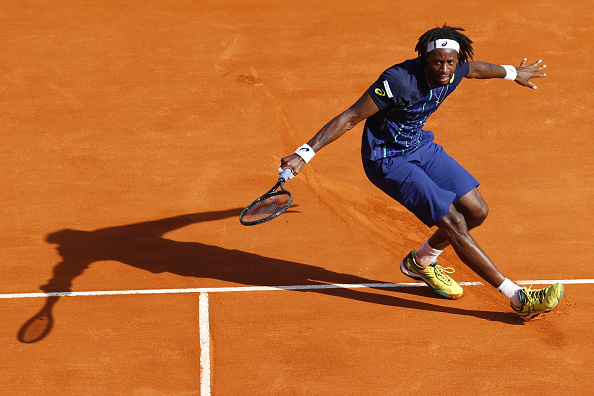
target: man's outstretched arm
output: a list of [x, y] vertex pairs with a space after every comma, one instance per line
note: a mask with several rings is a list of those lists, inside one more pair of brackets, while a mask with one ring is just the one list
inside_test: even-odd
[[[323, 127], [318, 132], [308, 143], [309, 147], [316, 152], [328, 144], [336, 140], [360, 122], [371, 116], [380, 110], [366, 91], [353, 105], [330, 121]], [[292, 154], [281, 159], [281, 167], [279, 170], [290, 168], [295, 176], [298, 174], [305, 163], [302, 157], [296, 154]]]
[[476, 79], [503, 78], [513, 79], [520, 85], [535, 89], [538, 87], [530, 81], [533, 78], [539, 78], [544, 77], [547, 75], [539, 72], [546, 68], [546, 65], [539, 66], [542, 61], [540, 60], [528, 66], [525, 65], [527, 60], [525, 58], [521, 63], [519, 67], [515, 67], [507, 65], [503, 66], [483, 62], [471, 61], [469, 63], [470, 72], [465, 78]]

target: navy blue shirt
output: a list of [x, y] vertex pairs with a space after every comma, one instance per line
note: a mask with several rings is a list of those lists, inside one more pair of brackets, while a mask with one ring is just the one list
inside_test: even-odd
[[374, 160], [401, 155], [407, 153], [412, 152], [422, 145], [433, 140], [433, 132], [423, 130], [426, 120], [457, 87], [461, 81], [470, 72], [468, 63], [458, 64], [455, 72], [451, 78], [448, 85], [431, 89], [427, 82], [423, 66], [418, 57], [393, 66], [383, 72], [377, 81], [369, 87], [368, 92], [380, 111], [367, 119], [364, 129], [362, 143], [362, 154], [364, 158]]

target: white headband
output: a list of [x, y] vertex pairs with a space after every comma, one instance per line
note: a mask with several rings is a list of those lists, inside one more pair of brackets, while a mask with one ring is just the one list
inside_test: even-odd
[[450, 49], [452, 49], [459, 53], [460, 51], [460, 47], [459, 43], [454, 40], [444, 39], [437, 39], [439, 40], [432, 41], [428, 43], [426, 52], [428, 53], [432, 51], [437, 48]]

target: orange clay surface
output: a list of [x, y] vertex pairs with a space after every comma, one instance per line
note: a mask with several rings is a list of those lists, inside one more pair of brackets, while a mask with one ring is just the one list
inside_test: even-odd
[[[178, 293], [174, 289], [326, 284], [413, 283], [398, 271], [398, 262], [433, 232], [370, 184], [363, 173], [359, 153], [362, 124], [320, 152], [287, 187], [294, 195], [295, 206], [276, 220], [252, 228], [239, 225], [239, 211], [274, 184], [280, 159], [311, 138], [325, 123], [354, 102], [386, 67], [415, 56], [413, 49], [422, 32], [445, 23], [463, 27], [474, 42], [475, 60], [518, 65], [525, 56], [531, 62], [542, 58], [548, 67], [535, 92], [504, 80], [465, 80], [427, 124], [440, 144], [482, 182], [480, 190], [490, 207], [489, 219], [472, 234], [504, 274], [514, 280], [588, 280], [592, 276], [594, 168], [592, 130], [594, 85], [592, 3], [579, 0], [460, 2], [329, 1], [165, 0], [37, 1], [0, 2], [1, 251], [0, 306], [0, 395], [196, 395], [205, 379], [201, 373], [198, 293]], [[488, 285], [465, 286], [465, 296], [456, 302], [443, 299], [424, 287], [209, 292], [210, 393], [218, 395], [582, 394], [592, 393], [592, 283], [566, 284], [564, 297], [555, 311], [524, 324], [509, 308], [507, 300]], [[164, 294], [49, 297], [40, 293], [169, 289]], [[36, 339], [24, 325], [48, 304], [54, 327]], [[456, 268], [455, 279], [464, 283], [481, 281], [448, 250], [439, 258], [442, 265]]]

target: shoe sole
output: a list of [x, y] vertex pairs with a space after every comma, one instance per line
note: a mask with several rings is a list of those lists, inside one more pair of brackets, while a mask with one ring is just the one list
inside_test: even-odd
[[421, 276], [410, 271], [407, 267], [405, 263], [406, 258], [400, 262], [400, 269], [402, 273], [412, 279], [417, 280], [423, 281], [430, 289], [442, 296], [446, 298], [454, 300], [460, 298], [463, 294], [458, 295], [454, 295], [435, 288], [430, 284]]
[[565, 286], [561, 285], [561, 292], [557, 301], [554, 306], [549, 309], [539, 312], [523, 317], [520, 317], [525, 321], [527, 321], [543, 313], [546, 313], [551, 311], [557, 306], [563, 295], [564, 291], [564, 287]]

